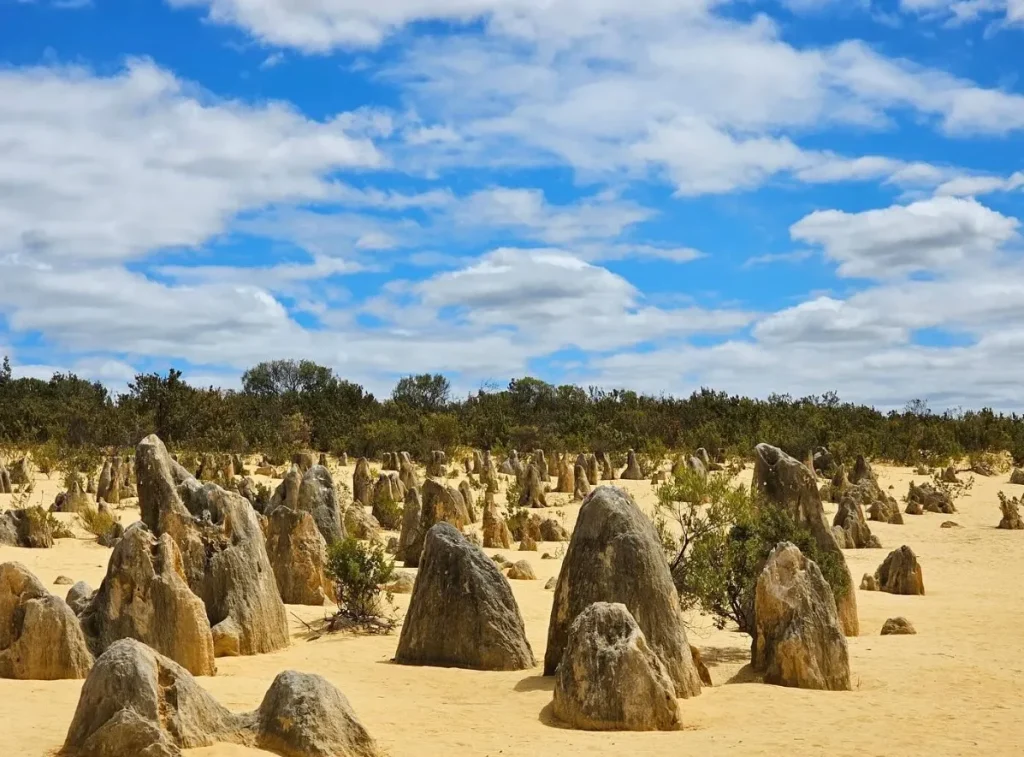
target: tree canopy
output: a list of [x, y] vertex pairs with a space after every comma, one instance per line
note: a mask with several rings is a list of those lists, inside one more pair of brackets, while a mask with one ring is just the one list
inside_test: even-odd
[[445, 376], [428, 374], [400, 378], [389, 398], [382, 400], [324, 366], [308, 361], [279, 360], [261, 363], [244, 372], [240, 391], [190, 386], [178, 370], [137, 375], [124, 394], [113, 396], [103, 385], [68, 374], [55, 373], [49, 381], [13, 377], [7, 360], [0, 371], [0, 443], [21, 446], [38, 445], [128, 447], [150, 432], [159, 434], [172, 448], [233, 451], [284, 450], [299, 447], [369, 456], [402, 448], [424, 458], [432, 448], [452, 451], [461, 445], [500, 450], [564, 449], [621, 452], [630, 447], [642, 452], [723, 448], [746, 456], [758, 441], [773, 444], [802, 459], [816, 446], [825, 445], [841, 457], [863, 454], [909, 463], [1006, 448], [1024, 459], [1024, 417], [981, 411], [934, 413], [921, 401], [910, 402], [903, 410], [884, 413], [870, 407], [841, 401], [834, 393], [800, 398], [774, 395], [762, 401], [702, 388], [688, 397], [650, 396], [628, 391], [550, 384], [533, 377], [514, 378], [505, 389], [490, 387], [456, 399]]

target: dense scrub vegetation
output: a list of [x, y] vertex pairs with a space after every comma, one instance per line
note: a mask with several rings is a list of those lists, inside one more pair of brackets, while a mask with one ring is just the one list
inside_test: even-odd
[[262, 363], [245, 372], [239, 392], [197, 387], [183, 381], [181, 372], [138, 374], [124, 395], [112, 396], [103, 386], [69, 374], [55, 374], [49, 381], [13, 378], [6, 359], [0, 374], [0, 444], [33, 448], [44, 458], [59, 451], [62, 458], [81, 448], [130, 447], [146, 434], [156, 432], [174, 449], [288, 452], [301, 447], [372, 456], [384, 451], [404, 449], [423, 459], [432, 448], [452, 452], [462, 445], [495, 450], [563, 449], [621, 451], [629, 447], [658, 459], [668, 450], [718, 449], [748, 455], [757, 442], [769, 442], [802, 459], [815, 446], [826, 445], [842, 459], [858, 453], [905, 463], [932, 462], [974, 452], [1009, 449], [1018, 461], [1024, 459], [1024, 416], [996, 414], [989, 410], [933, 414], [920, 402], [910, 403], [904, 411], [884, 414], [870, 407], [841, 402], [834, 393], [797, 399], [785, 395], [756, 400], [703, 389], [686, 398], [645, 396], [629, 391], [551, 385], [533, 378], [515, 379], [503, 390], [481, 390], [463, 398], [452, 397], [448, 380], [438, 374], [401, 378], [388, 398], [380, 399], [314, 362], [277, 361]]

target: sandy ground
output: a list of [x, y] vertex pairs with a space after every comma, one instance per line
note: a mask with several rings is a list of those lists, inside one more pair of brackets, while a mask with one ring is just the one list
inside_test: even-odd
[[[386, 751], [396, 757], [512, 756], [733, 754], [738, 755], [1024, 755], [1024, 604], [1019, 583], [1024, 567], [1024, 532], [998, 531], [997, 492], [1024, 493], [1004, 476], [977, 479], [973, 489], [957, 503], [958, 515], [905, 516], [906, 526], [870, 523], [886, 549], [845, 552], [856, 583], [880, 564], [889, 550], [908, 543], [922, 563], [927, 596], [907, 597], [857, 591], [862, 636], [850, 640], [853, 692], [829, 693], [794, 690], [748, 682], [749, 638], [741, 634], [715, 630], [706, 617], [692, 616], [689, 640], [701, 649], [716, 686], [681, 704], [685, 730], [671, 733], [589, 733], [560, 728], [549, 716], [553, 679], [541, 677], [541, 669], [509, 673], [401, 666], [391, 663], [398, 635], [379, 637], [330, 636], [307, 642], [299, 617], [309, 620], [324, 614], [319, 608], [291, 607], [293, 644], [277, 653], [255, 657], [218, 659], [218, 675], [200, 680], [225, 706], [236, 710], [253, 709], [278, 671], [295, 669], [323, 674], [346, 694], [361, 719]], [[52, 754], [62, 743], [78, 699], [81, 681], [0, 681], [0, 755], [35, 757]], [[0, 561], [22, 561], [48, 586], [61, 574], [99, 586], [110, 552], [84, 538], [59, 541], [51, 551], [0, 547]], [[543, 660], [552, 595], [543, 585], [559, 571], [561, 560], [541, 560], [543, 552], [557, 553], [559, 545], [542, 544], [538, 553], [504, 553], [533, 563], [538, 581], [511, 581], [537, 661]], [[883, 487], [893, 486], [898, 500], [911, 480], [925, 480], [907, 470], [875, 466]], [[233, 746], [219, 745], [187, 752], [194, 757], [250, 757], [267, 753]], [[917, 627], [917, 636], [879, 636], [885, 619], [904, 615]], [[653, 510], [654, 494], [648, 482], [620, 482], [647, 511]], [[32, 502], [49, 505], [58, 490], [58, 482], [40, 478]], [[579, 509], [558, 494], [549, 497], [570, 528]], [[137, 508], [122, 510], [124, 523], [138, 518]], [[941, 521], [955, 519], [963, 529], [940, 529]], [[396, 597], [399, 613], [404, 613], [409, 597]], [[10, 496], [0, 494], [0, 508], [8, 507]], [[340, 472], [350, 483], [352, 467]]]

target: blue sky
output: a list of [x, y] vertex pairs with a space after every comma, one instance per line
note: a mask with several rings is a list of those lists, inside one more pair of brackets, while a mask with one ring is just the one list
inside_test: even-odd
[[957, 406], [1021, 410], [1024, 366], [1024, 282], [1019, 223], [1024, 185], [1024, 0], [775, 0], [377, 0], [0, 0], [0, 351], [10, 354], [19, 376], [71, 370], [121, 389], [136, 371], [180, 367], [192, 381], [231, 387], [245, 368], [264, 358], [311, 358], [380, 393], [406, 373], [444, 371], [460, 393], [528, 373], [552, 380], [682, 395], [703, 385], [753, 396], [839, 392], [841, 397], [892, 408], [922, 397], [938, 408]]

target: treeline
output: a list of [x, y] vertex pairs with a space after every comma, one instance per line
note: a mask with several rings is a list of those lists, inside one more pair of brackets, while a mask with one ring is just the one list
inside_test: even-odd
[[534, 378], [515, 379], [503, 390], [481, 390], [461, 399], [452, 397], [448, 380], [439, 374], [401, 378], [388, 398], [379, 398], [327, 368], [308, 361], [263, 362], [244, 373], [240, 392], [190, 386], [178, 371], [137, 375], [125, 394], [114, 396], [100, 384], [69, 374], [55, 374], [49, 381], [13, 378], [6, 358], [0, 371], [0, 444], [22, 446], [131, 448], [144, 434], [155, 433], [178, 450], [288, 453], [300, 448], [373, 456], [389, 450], [407, 450], [422, 459], [434, 448], [451, 452], [464, 445], [497, 451], [544, 449], [623, 451], [629, 447], [659, 458], [670, 450], [691, 451], [699, 447], [748, 455], [757, 442], [770, 442], [801, 458], [821, 444], [844, 458], [857, 453], [904, 463], [931, 462], [980, 451], [1010, 450], [1018, 461], [1024, 458], [1024, 417], [984, 411], [933, 413], [921, 402], [912, 402], [901, 412], [882, 413], [870, 407], [843, 402], [833, 393], [796, 399], [785, 395], [756, 400], [703, 389], [686, 398], [641, 395], [631, 391], [552, 385]]

